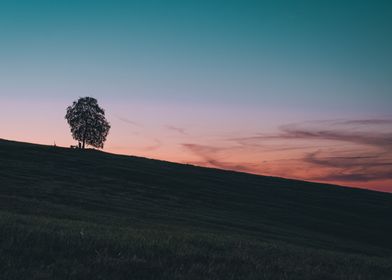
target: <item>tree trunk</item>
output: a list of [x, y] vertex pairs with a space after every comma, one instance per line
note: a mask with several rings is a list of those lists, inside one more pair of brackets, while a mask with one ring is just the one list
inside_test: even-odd
[[88, 124], [87, 126], [87, 120], [85, 120], [85, 127], [83, 135], [83, 142], [82, 149], [85, 149], [86, 140]]

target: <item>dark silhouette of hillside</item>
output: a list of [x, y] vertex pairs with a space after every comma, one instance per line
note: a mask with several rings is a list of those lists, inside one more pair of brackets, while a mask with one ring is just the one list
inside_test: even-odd
[[162, 279], [392, 279], [392, 194], [314, 183], [185, 165], [135, 157], [110, 154], [93, 150], [69, 149], [0, 140], [0, 256], [0, 271], [10, 279], [22, 279], [24, 275], [30, 275], [29, 279], [84, 279], [98, 274], [104, 279]]

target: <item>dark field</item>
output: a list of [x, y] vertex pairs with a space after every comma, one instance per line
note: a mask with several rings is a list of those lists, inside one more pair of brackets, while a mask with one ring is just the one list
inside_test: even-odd
[[4, 141], [0, 140], [0, 279], [216, 279], [392, 279], [392, 194], [382, 193], [212, 169], [202, 168], [140, 158], [114, 155], [91, 150], [74, 150]]

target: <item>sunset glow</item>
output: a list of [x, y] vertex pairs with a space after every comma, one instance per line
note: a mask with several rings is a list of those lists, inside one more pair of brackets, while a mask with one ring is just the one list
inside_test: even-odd
[[68, 147], [75, 144], [64, 117], [66, 107], [79, 97], [94, 96], [105, 110], [112, 127], [104, 150], [113, 153], [139, 156], [211, 167], [392, 192], [392, 78], [391, 57], [392, 42], [388, 26], [392, 26], [389, 5], [373, 5], [370, 1], [364, 2], [318, 4], [310, 0], [296, 5], [288, 3], [284, 6], [260, 1], [207, 1], [192, 1], [168, 1], [165, 5], [158, 1], [139, 1], [130, 5], [127, 1], [97, 1], [93, 8], [88, 1], [37, 2], [33, 5], [27, 1], [9, 1], [0, 5], [1, 62], [0, 109], [1, 138], [5, 139]]

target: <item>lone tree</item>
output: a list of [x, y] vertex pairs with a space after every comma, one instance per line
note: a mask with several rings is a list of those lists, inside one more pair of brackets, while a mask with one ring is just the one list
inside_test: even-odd
[[74, 139], [82, 143], [82, 148], [85, 148], [86, 144], [98, 148], [103, 148], [105, 141], [110, 129], [110, 125], [106, 119], [104, 110], [100, 108], [95, 98], [89, 97], [83, 97], [76, 101], [74, 101], [72, 105], [67, 108], [67, 112], [65, 118], [70, 126], [72, 135]]

